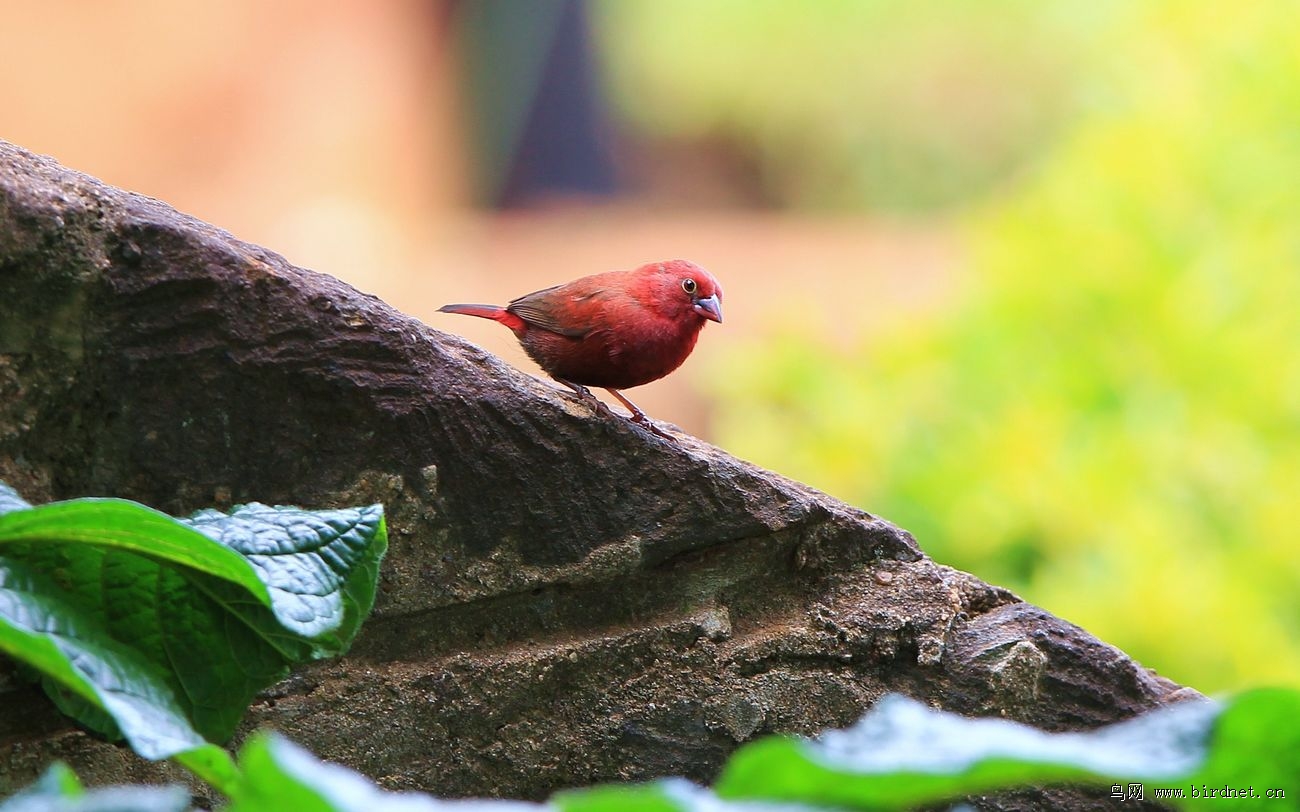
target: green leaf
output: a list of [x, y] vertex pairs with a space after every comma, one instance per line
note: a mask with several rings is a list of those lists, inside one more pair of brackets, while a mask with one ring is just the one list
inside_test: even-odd
[[1300, 772], [1300, 735], [1293, 723], [1300, 715], [1300, 692], [1277, 689], [1246, 692], [1226, 702], [1192, 701], [1161, 708], [1131, 720], [1086, 733], [1049, 733], [1001, 719], [972, 719], [934, 710], [902, 696], [888, 696], [853, 728], [825, 733], [814, 742], [779, 736], [761, 740], [739, 750], [726, 765], [716, 788], [720, 797], [792, 801], [847, 808], [904, 808], [1017, 787], [1069, 783], [1103, 787], [1140, 782], [1151, 798], [1155, 787], [1183, 789], [1192, 804], [1191, 787], [1255, 787], [1257, 802], [1267, 788], [1285, 788]]
[[[1225, 800], [1219, 796], [1220, 808], [1258, 808], [1266, 790], [1284, 790], [1293, 806], [1300, 797], [1300, 724], [1300, 690], [1268, 688], [1243, 692], [1230, 701], [1214, 723], [1209, 760], [1186, 782], [1189, 789], [1194, 785], [1200, 790], [1215, 789], [1253, 789], [1254, 794]], [[1190, 799], [1187, 805], [1190, 809], [1195, 802]]]
[[1018, 785], [1073, 782], [1108, 783], [1112, 775], [1132, 780], [1171, 779], [1191, 772], [1205, 757], [1210, 727], [1220, 708], [1209, 702], [1182, 703], [1096, 732], [1053, 734], [1002, 719], [971, 719], [931, 709], [911, 699], [894, 695], [883, 698], [873, 711], [850, 729], [828, 732], [811, 742], [781, 736], [762, 740], [739, 750], [728, 764], [716, 787], [722, 797], [794, 800], [853, 808], [905, 808]]
[[[52, 697], [65, 708], [74, 707], [59, 700], [76, 697], [107, 713], [139, 755], [155, 760], [204, 745], [202, 737], [192, 729], [180, 702], [157, 667], [128, 646], [116, 645], [94, 615], [62, 597], [51, 581], [17, 561], [0, 562], [0, 650], [39, 670]], [[100, 728], [100, 732], [111, 734], [117, 731]]]
[[[286, 674], [291, 664], [342, 653], [373, 604], [380, 561], [387, 547], [381, 506], [315, 512], [251, 504], [226, 515], [207, 510], [184, 522], [124, 500], [87, 499], [30, 507], [7, 487], [0, 491], [0, 563], [13, 580], [0, 614], [5, 626], [6, 651], [42, 671], [47, 691], [62, 709], [92, 729], [113, 737], [120, 731], [146, 758], [163, 758], [229, 738], [256, 692]], [[230, 762], [206, 750], [189, 753], [193, 769], [219, 785], [233, 781]]]
[[381, 790], [362, 775], [343, 767], [321, 762], [305, 750], [274, 734], [258, 733], [245, 744], [240, 754], [243, 782], [233, 794], [226, 812], [270, 812], [274, 810], [293, 810], [297, 812], [526, 812], [536, 812], [543, 807], [531, 803], [507, 801], [440, 801], [430, 796], [413, 793], [392, 793]]
[[201, 534], [165, 514], [128, 500], [87, 498], [12, 510], [0, 515], [0, 554], [8, 554], [7, 547], [21, 543], [90, 545], [102, 551], [121, 550], [163, 563], [189, 568], [237, 584], [263, 601], [270, 602], [268, 590], [248, 561], [226, 546], [200, 543]]
[[182, 786], [155, 787], [112, 787], [84, 790], [74, 773], [63, 762], [56, 762], [34, 783], [0, 804], [0, 812], [182, 812], [190, 808], [190, 795]]
[[238, 507], [229, 516], [213, 510], [203, 511], [184, 521], [208, 537], [241, 554], [256, 570], [269, 590], [272, 609], [279, 624], [296, 635], [313, 641], [315, 656], [331, 656], [346, 650], [360, 623], [373, 605], [380, 561], [387, 547], [382, 506], [348, 509], [316, 511], [252, 504]]
[[179, 764], [226, 796], [230, 796], [235, 790], [241, 778], [239, 770], [229, 753], [218, 745], [207, 744], [177, 754], [171, 759]]

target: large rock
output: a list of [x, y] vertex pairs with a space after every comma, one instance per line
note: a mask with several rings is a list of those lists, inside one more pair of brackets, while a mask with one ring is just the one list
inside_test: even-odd
[[[560, 787], [677, 774], [707, 782], [738, 743], [778, 730], [806, 733], [851, 722], [886, 692], [898, 691], [959, 713], [1005, 716], [1051, 730], [1088, 728], [1128, 717], [1190, 693], [1151, 673], [1114, 648], [1008, 592], [927, 559], [908, 533], [872, 516], [688, 437], [671, 444], [589, 406], [328, 276], [293, 267], [280, 257], [144, 197], [120, 191], [0, 141], [0, 475], [32, 501], [117, 494], [175, 513], [254, 500], [314, 507], [380, 501], [389, 508], [391, 543], [377, 608], [349, 657], [299, 671], [255, 703], [243, 729], [272, 725], [326, 758], [357, 768], [387, 786], [458, 795], [540, 797]], [[157, 779], [177, 774], [77, 731], [7, 669], [0, 678], [0, 791], [26, 783], [57, 756], [94, 781]], [[990, 808], [1037, 804], [1032, 793], [979, 801]], [[1091, 803], [1067, 792], [1052, 803]]]

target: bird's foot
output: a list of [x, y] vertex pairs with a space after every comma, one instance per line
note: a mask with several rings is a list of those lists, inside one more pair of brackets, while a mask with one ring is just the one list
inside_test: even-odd
[[623, 404], [631, 413], [630, 422], [637, 424], [651, 433], [668, 441], [675, 442], [677, 438], [661, 429], [652, 421], [636, 405], [617, 390], [607, 388], [606, 390]]
[[587, 387], [565, 380], [556, 378], [556, 380], [572, 389], [579, 397], [579, 398], [590, 402], [595, 410], [600, 414], [611, 417], [616, 416], [612, 410], [602, 401], [593, 394]]
[[661, 429], [642, 412], [638, 411], [628, 418], [630, 422], [637, 424], [646, 430], [655, 435], [671, 442], [677, 442], [677, 438]]
[[590, 401], [597, 412], [605, 416], [625, 419], [639, 426], [652, 434], [671, 442], [677, 442], [677, 438], [661, 429], [641, 410], [631, 401], [615, 389], [605, 389], [624, 405], [631, 413], [630, 417], [624, 417], [617, 415], [602, 401], [598, 398], [585, 386], [562, 379], [556, 378], [556, 380], [572, 389], [581, 399]]

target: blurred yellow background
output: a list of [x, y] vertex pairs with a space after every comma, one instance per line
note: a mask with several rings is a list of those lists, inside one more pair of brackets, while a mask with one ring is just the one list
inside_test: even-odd
[[314, 269], [335, 275], [440, 329], [462, 334], [532, 373], [535, 369], [500, 325], [434, 313], [446, 301], [497, 301], [589, 273], [679, 256], [705, 264], [724, 282], [726, 324], [710, 327], [682, 371], [630, 394], [648, 413], [906, 526], [933, 557], [1001, 584], [1117, 645], [1174, 679], [1210, 692], [1266, 682], [1300, 684], [1300, 48], [1300, 16], [1283, 0], [1243, 4], [1090, 0], [869, 0], [798, 4], [773, 0], [479, 0], [372, 3], [58, 2], [7, 5], [0, 33], [0, 136], [107, 181], [160, 199]]

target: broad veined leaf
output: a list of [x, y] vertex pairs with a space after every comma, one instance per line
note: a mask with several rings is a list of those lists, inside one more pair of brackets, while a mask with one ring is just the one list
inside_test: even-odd
[[[168, 706], [193, 726], [192, 735], [221, 742], [230, 736], [255, 692], [284, 675], [293, 663], [340, 654], [346, 649], [373, 603], [379, 563], [387, 546], [381, 506], [315, 512], [252, 504], [226, 515], [207, 510], [188, 520], [178, 520], [125, 500], [87, 499], [30, 507], [6, 487], [0, 493], [0, 566], [16, 567], [15, 572], [39, 576], [27, 592], [14, 592], [3, 617], [41, 610], [43, 598], [57, 598], [59, 610], [43, 609], [44, 614], [73, 617], [85, 640], [137, 667], [122, 672], [131, 691], [145, 697], [172, 697]], [[119, 717], [120, 707], [104, 704], [104, 693], [64, 679], [48, 680], [60, 657], [71, 659], [69, 652], [33, 645], [12, 653], [43, 670], [48, 690], [63, 709], [88, 726], [112, 736], [119, 728], [134, 745], [143, 733], [126, 730], [139, 719]], [[153, 759], [185, 750], [151, 746], [141, 753]], [[213, 767], [212, 758], [197, 758], [198, 768]], [[117, 692], [124, 684], [112, 681], [101, 689]], [[216, 765], [216, 774], [229, 774], [227, 767]]]
[[177, 566], [193, 569], [236, 584], [269, 604], [271, 599], [267, 588], [248, 561], [227, 546], [198, 543], [195, 530], [165, 514], [134, 502], [116, 499], [85, 498], [15, 509], [10, 499], [9, 510], [0, 515], [0, 555], [8, 554], [8, 546], [25, 543], [48, 544], [84, 544], [103, 550], [120, 550]]
[[90, 720], [93, 725], [113, 724], [100, 732], [113, 735], [119, 728], [139, 755], [156, 760], [204, 745], [204, 739], [194, 730], [169, 683], [156, 666], [130, 647], [115, 644], [96, 617], [81, 607], [62, 598], [59, 589], [45, 577], [18, 561], [0, 561], [0, 650], [38, 670], [50, 696], [66, 710], [77, 711], [76, 699], [102, 712]]
[[272, 609], [280, 625], [297, 636], [314, 642], [316, 656], [331, 656], [344, 650], [373, 604], [378, 575], [378, 564], [386, 544], [382, 507], [378, 505], [363, 508], [311, 511], [253, 503], [237, 508], [228, 515], [208, 509], [182, 521], [226, 547], [239, 553], [256, 569], [261, 580], [269, 589]]

